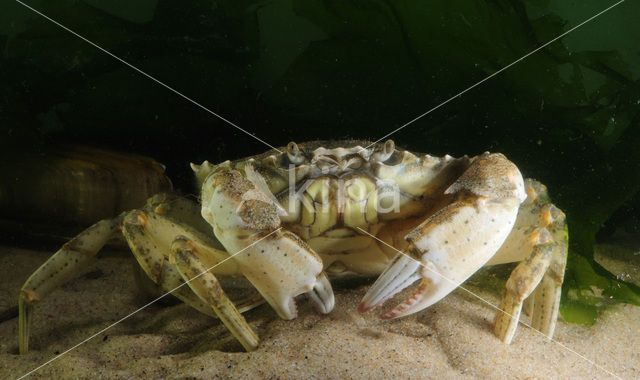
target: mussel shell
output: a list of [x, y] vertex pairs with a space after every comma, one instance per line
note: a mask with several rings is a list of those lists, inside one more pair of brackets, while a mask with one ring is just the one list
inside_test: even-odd
[[50, 150], [39, 156], [19, 162], [4, 165], [0, 173], [3, 179], [0, 183], [0, 215], [3, 219], [38, 222], [83, 225], [91, 224], [101, 219], [112, 217], [123, 211], [142, 207], [146, 199], [156, 193], [172, 191], [171, 181], [164, 174], [164, 166], [148, 157], [80, 146], [62, 146]]

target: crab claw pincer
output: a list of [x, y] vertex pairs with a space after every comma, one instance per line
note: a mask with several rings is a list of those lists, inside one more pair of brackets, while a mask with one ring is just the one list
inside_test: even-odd
[[405, 253], [399, 253], [380, 276], [361, 301], [358, 310], [364, 312], [371, 310], [380, 305], [421, 278], [421, 283], [411, 296], [389, 311], [381, 315], [381, 319], [391, 319], [406, 316], [422, 310], [434, 304], [456, 288], [460, 283], [443, 275], [432, 261], [422, 262]]

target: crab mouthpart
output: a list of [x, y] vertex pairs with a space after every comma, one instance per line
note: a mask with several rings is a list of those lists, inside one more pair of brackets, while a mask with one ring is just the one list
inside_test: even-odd
[[393, 296], [415, 282], [422, 277], [417, 273], [421, 263], [403, 253], [397, 255], [379, 277], [363, 298], [357, 310], [362, 313], [371, 310], [380, 305]]

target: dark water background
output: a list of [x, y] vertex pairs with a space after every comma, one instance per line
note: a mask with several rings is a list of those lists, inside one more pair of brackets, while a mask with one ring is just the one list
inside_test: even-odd
[[[610, 6], [614, 1], [295, 1], [157, 1], [32, 1], [29, 5], [273, 145], [282, 146], [291, 141], [350, 138], [376, 140]], [[571, 251], [564, 291], [577, 290], [577, 297], [563, 299], [563, 317], [573, 321], [591, 322], [601, 306], [613, 300], [640, 304], [640, 288], [616, 278], [593, 261], [593, 243], [625, 235], [638, 236], [640, 229], [640, 2], [628, 0], [391, 136], [399, 147], [439, 155], [475, 155], [487, 150], [504, 153], [520, 167], [524, 175], [545, 182], [556, 204], [569, 216]], [[16, 2], [0, 0], [0, 153], [5, 169], [25, 159], [33, 159], [52, 146], [73, 143], [147, 155], [165, 164], [177, 189], [194, 193], [188, 162], [217, 162], [263, 152], [266, 146], [183, 99]], [[580, 296], [594, 285], [603, 290], [601, 296]]]

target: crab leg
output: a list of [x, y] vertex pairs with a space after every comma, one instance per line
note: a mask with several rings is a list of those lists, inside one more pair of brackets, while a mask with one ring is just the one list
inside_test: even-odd
[[175, 265], [181, 275], [193, 292], [209, 306], [213, 309], [224, 324], [248, 352], [257, 349], [259, 340], [244, 318], [225, 294], [215, 276], [211, 273], [208, 270], [191, 250], [190, 243], [185, 239], [179, 238], [172, 244], [172, 250], [173, 254], [170, 257], [171, 264]]
[[554, 243], [549, 243], [550, 239], [549, 234], [535, 233], [531, 237], [531, 241], [528, 247], [532, 249], [532, 253], [528, 260], [522, 262], [514, 269], [506, 283], [506, 291], [501, 301], [495, 322], [494, 331], [497, 336], [507, 344], [511, 342], [518, 323], [524, 299], [528, 297], [531, 293], [538, 285], [549, 266], [552, 254]]
[[[175, 265], [170, 263], [169, 256], [172, 251], [172, 245], [177, 238], [189, 240], [191, 253], [196, 255], [203, 265], [215, 275], [230, 275], [239, 274], [237, 267], [230, 259], [218, 265], [218, 263], [229, 257], [227, 253], [211, 247], [196, 231], [183, 224], [179, 224], [159, 213], [134, 210], [124, 218], [123, 233], [139, 265], [149, 278], [157, 285], [166, 291], [172, 291], [172, 294], [199, 311], [213, 317], [218, 317], [217, 313], [205, 302], [203, 298], [197, 296], [186, 287], [179, 287], [183, 282], [182, 276], [176, 272]], [[237, 308], [243, 312], [263, 303], [262, 298], [250, 297], [237, 301]]]
[[[123, 232], [138, 262], [149, 278], [164, 289], [170, 291], [184, 302], [205, 314], [218, 317], [248, 352], [254, 350], [258, 344], [258, 338], [234, 304], [225, 294], [213, 272], [224, 274], [237, 274], [237, 267], [231, 260], [223, 261], [229, 257], [227, 253], [211, 247], [197, 231], [184, 224], [178, 224], [169, 217], [152, 211], [145, 212], [135, 210], [126, 216], [123, 226]], [[255, 302], [242, 306], [244, 310], [261, 303]], [[182, 286], [186, 282], [188, 287]]]
[[327, 313], [332, 310], [334, 303], [333, 292], [326, 276], [322, 271], [323, 265], [319, 256], [303, 241], [294, 233], [281, 229], [278, 208], [262, 189], [235, 170], [221, 169], [204, 181], [202, 193], [202, 215], [212, 226], [216, 236], [229, 253], [243, 252], [232, 256], [247, 279], [251, 282], [282, 319], [293, 319], [298, 315], [294, 299], [298, 294], [307, 293], [320, 312]]
[[376, 307], [417, 279], [422, 278], [421, 284], [413, 296], [383, 315], [382, 318], [396, 318], [417, 312], [435, 303], [453, 290], [487, 262], [504, 242], [516, 219], [519, 205], [526, 197], [522, 178], [517, 168], [502, 155], [485, 153], [475, 159], [469, 168], [446, 190], [444, 194], [454, 194], [454, 200], [447, 206], [427, 219], [405, 237], [409, 243], [406, 254], [401, 253], [392, 261], [363, 299], [358, 310], [366, 311]]
[[496, 316], [494, 333], [507, 344], [512, 340], [518, 321], [523, 302], [526, 297], [531, 310], [532, 327], [552, 338], [558, 316], [560, 298], [567, 253], [567, 234], [564, 214], [549, 202], [545, 187], [537, 181], [526, 179], [525, 186], [528, 197], [521, 207], [516, 223], [505, 243], [488, 264], [518, 261], [522, 261], [513, 271], [506, 284], [506, 291], [500, 305], [500, 310]]
[[19, 299], [19, 352], [24, 355], [29, 349], [29, 331], [34, 304], [42, 299], [53, 290], [71, 279], [83, 268], [87, 266], [107, 241], [118, 233], [117, 228], [123, 215], [115, 218], [102, 220], [83, 231], [64, 245], [29, 277], [21, 289]]

